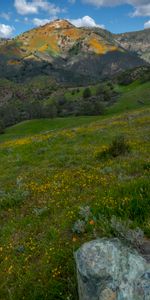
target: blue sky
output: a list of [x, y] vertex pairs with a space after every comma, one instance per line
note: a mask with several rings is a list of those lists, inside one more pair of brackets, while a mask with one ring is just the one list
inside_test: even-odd
[[36, 26], [41, 25], [57, 18], [68, 19], [75, 25], [79, 27], [82, 26], [99, 26], [105, 28], [110, 31], [116, 33], [139, 30], [150, 27], [150, 0], [60, 0], [53, 1], [55, 0], [0, 0], [0, 37], [11, 37], [19, 34]]

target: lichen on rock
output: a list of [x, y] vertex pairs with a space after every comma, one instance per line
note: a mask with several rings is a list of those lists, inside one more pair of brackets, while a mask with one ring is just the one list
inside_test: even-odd
[[128, 247], [118, 239], [98, 239], [84, 244], [75, 254], [75, 258], [77, 267], [78, 287], [80, 300], [150, 300], [150, 266], [140, 254], [135, 250]]

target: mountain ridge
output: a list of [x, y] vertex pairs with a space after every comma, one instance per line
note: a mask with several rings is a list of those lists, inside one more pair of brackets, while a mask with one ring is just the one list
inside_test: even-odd
[[121, 34], [117, 34], [113, 35], [114, 37], [121, 46], [128, 51], [138, 54], [141, 58], [149, 63], [150, 63], [150, 28], [148, 28], [140, 31], [130, 32], [126, 32]]
[[61, 82], [95, 82], [99, 80], [111, 77], [115, 74], [128, 69], [145, 65], [147, 62], [140, 58], [138, 54], [125, 48], [119, 38], [120, 36], [115, 36], [108, 31], [100, 28], [77, 28], [68, 21], [59, 19], [28, 31], [18, 36], [10, 41], [8, 40], [0, 46], [0, 76], [18, 81], [23, 81], [34, 76], [42, 74], [48, 75]]

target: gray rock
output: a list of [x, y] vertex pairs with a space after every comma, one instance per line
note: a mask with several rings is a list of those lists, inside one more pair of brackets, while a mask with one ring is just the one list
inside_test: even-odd
[[78, 287], [80, 300], [150, 300], [150, 266], [142, 256], [138, 254], [138, 252], [126, 246], [118, 239], [98, 239], [84, 244], [79, 250], [75, 252], [75, 258], [77, 267]]

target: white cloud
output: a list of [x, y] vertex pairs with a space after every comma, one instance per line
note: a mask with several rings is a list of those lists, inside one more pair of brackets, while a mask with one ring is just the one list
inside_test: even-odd
[[7, 25], [3, 24], [0, 24], [0, 37], [3, 38], [7, 38], [11, 37], [14, 30], [14, 27], [12, 26]]
[[38, 7], [33, 3], [29, 3], [28, 1], [28, 3], [24, 0], [15, 0], [14, 5], [18, 13], [22, 15], [31, 14], [37, 13], [38, 11]]
[[74, 26], [79, 27], [94, 27], [105, 28], [105, 26], [104, 25], [96, 24], [95, 20], [93, 19], [89, 16], [84, 16], [83, 18], [75, 19], [71, 19], [69, 20]]
[[24, 20], [25, 23], [28, 23], [29, 21], [28, 17], [25, 17]]
[[[105, 26], [103, 25], [96, 24], [95, 20], [88, 16], [84, 16], [83, 18], [75, 19], [69, 19], [68, 21], [74, 25], [74, 26], [79, 27], [94, 27], [105, 28]], [[41, 26], [46, 24], [58, 18], [42, 19], [38, 18], [34, 18], [32, 21], [32, 23], [36, 26]]]
[[50, 22], [52, 20], [48, 19], [44, 19], [34, 18], [33, 21], [32, 21], [35, 26], [41, 26], [46, 24]]
[[141, 5], [137, 6], [135, 9], [135, 10], [132, 15], [136, 17], [137, 16], [150, 16], [150, 2], [149, 4]]
[[132, 16], [150, 16], [150, 0], [82, 0], [83, 3], [89, 4], [93, 5], [97, 7], [102, 7], [106, 6], [108, 7], [115, 6], [123, 4], [129, 4], [133, 6], [135, 10], [134, 11], [132, 14]]
[[69, 0], [67, 1], [71, 4], [75, 4], [76, 0]]
[[121, 4], [125, 2], [124, 0], [82, 0], [82, 2], [89, 4], [91, 4], [98, 7], [105, 6], [115, 6]]
[[145, 29], [150, 28], [150, 20], [146, 22], [145, 21], [144, 27]]
[[7, 13], [3, 12], [4, 13], [0, 13], [0, 17], [8, 21], [10, 20], [10, 17], [11, 13]]
[[47, 12], [51, 15], [55, 15], [61, 12], [61, 9], [57, 6], [55, 4], [51, 3], [46, 0], [34, 0], [30, 1], [22, 0], [15, 0], [14, 3], [14, 5], [18, 13], [22, 15], [33, 14], [34, 14], [38, 13], [40, 9]]

